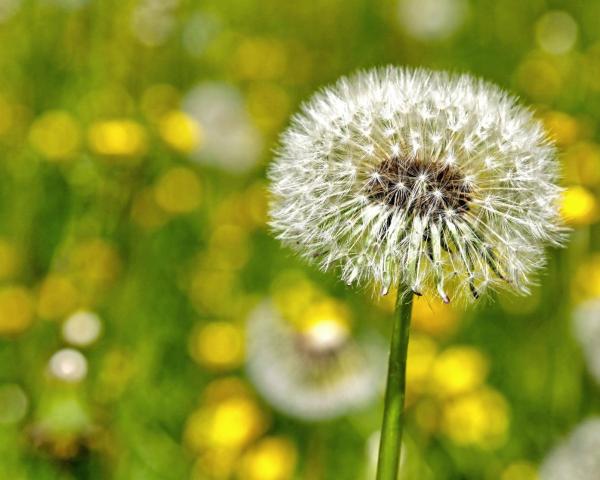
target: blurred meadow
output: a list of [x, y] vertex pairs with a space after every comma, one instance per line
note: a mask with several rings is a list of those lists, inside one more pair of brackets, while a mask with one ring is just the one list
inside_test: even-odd
[[300, 261], [271, 237], [266, 224], [267, 194], [265, 170], [290, 115], [315, 90], [356, 69], [392, 64], [471, 72], [514, 92], [541, 117], [559, 147], [565, 190], [561, 209], [573, 232], [567, 249], [550, 252], [550, 261], [531, 297], [497, 296], [467, 310], [418, 298], [409, 353], [406, 447], [401, 469], [403, 479], [536, 480], [547, 454], [581, 422], [600, 414], [600, 327], [600, 306], [589, 302], [600, 296], [600, 123], [600, 1], [443, 0], [0, 0], [0, 479], [373, 480], [381, 413], [387, 341], [394, 295], [375, 299], [370, 291], [351, 289]]

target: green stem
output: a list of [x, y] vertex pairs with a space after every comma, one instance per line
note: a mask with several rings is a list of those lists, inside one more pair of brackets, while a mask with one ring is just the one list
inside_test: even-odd
[[404, 420], [404, 410], [407, 352], [410, 328], [413, 294], [403, 295], [406, 290], [400, 285], [398, 292], [389, 356], [389, 360], [383, 419], [379, 451], [377, 473], [376, 480], [397, 480], [401, 450], [401, 445]]

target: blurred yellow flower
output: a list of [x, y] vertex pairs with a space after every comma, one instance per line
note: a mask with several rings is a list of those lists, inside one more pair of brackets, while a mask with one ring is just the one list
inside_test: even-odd
[[79, 297], [79, 292], [69, 277], [59, 274], [49, 274], [42, 282], [39, 289], [37, 307], [37, 312], [40, 317], [50, 319], [57, 319], [66, 315], [74, 311], [77, 306]]
[[131, 212], [131, 218], [137, 225], [145, 229], [149, 230], [157, 228], [161, 226], [167, 221], [168, 217], [164, 211], [157, 204], [154, 197], [154, 190], [150, 188], [143, 189], [135, 195], [132, 201]]
[[230, 224], [224, 224], [215, 228], [211, 236], [207, 255], [211, 257], [214, 267], [222, 269], [239, 269], [246, 263], [249, 257], [249, 244], [247, 232], [238, 226]]
[[550, 135], [555, 141], [557, 145], [563, 147], [574, 143], [577, 139], [579, 130], [579, 126], [577, 120], [573, 117], [566, 113], [558, 111], [549, 111], [543, 115], [542, 119], [545, 126]]
[[134, 121], [126, 119], [113, 119], [115, 120], [100, 121], [91, 125], [88, 131], [88, 139], [91, 150], [95, 153], [102, 155], [117, 157], [130, 157], [144, 154], [147, 148], [146, 132], [141, 125]]
[[224, 448], [214, 447], [202, 451], [198, 456], [197, 460], [194, 465], [191, 475], [191, 480], [227, 480], [231, 479], [237, 462], [239, 458], [239, 451]]
[[408, 402], [412, 401], [413, 397], [425, 391], [438, 350], [437, 344], [431, 337], [417, 333], [412, 334], [409, 342], [407, 360], [406, 385]]
[[0, 335], [12, 335], [20, 333], [27, 329], [31, 325], [33, 318], [33, 304], [30, 293], [24, 288], [17, 286], [9, 286], [0, 289]]
[[527, 57], [519, 66], [515, 74], [518, 87], [528, 95], [535, 101], [546, 102], [555, 98], [559, 93], [563, 85], [563, 73], [560, 68], [555, 59], [535, 52]]
[[0, 238], [0, 280], [11, 279], [18, 271], [21, 264], [21, 258], [19, 253], [14, 244], [6, 239]]
[[236, 393], [224, 398], [220, 402], [201, 405], [187, 420], [184, 436], [187, 445], [193, 452], [200, 453], [205, 449], [216, 448], [223, 448], [235, 450], [240, 450], [264, 433], [270, 422], [253, 397], [247, 394]]
[[202, 187], [199, 179], [195, 172], [191, 169], [186, 167], [175, 167], [166, 171], [157, 181], [154, 191], [156, 203], [166, 212], [173, 214], [177, 214], [188, 213], [194, 210], [200, 205], [201, 199]]
[[304, 277], [303, 273], [299, 271], [292, 270], [283, 272], [274, 279], [271, 287], [272, 297], [277, 308], [286, 319], [292, 322], [298, 322], [304, 311], [311, 305], [324, 298], [324, 296], [314, 284]]
[[4, 96], [0, 94], [0, 136], [8, 132], [12, 126], [13, 122], [13, 111], [12, 107], [8, 101]]
[[336, 324], [343, 330], [348, 331], [350, 324], [350, 312], [347, 306], [340, 301], [330, 298], [324, 298], [324, 299], [310, 304], [303, 313], [300, 318], [296, 319], [298, 323], [297, 325], [301, 331], [307, 331], [312, 329], [315, 325], [319, 325], [329, 321]]
[[440, 411], [441, 405], [432, 398], [423, 398], [414, 406], [414, 417], [421, 431], [432, 434], [439, 430], [440, 416]]
[[229, 312], [236, 300], [233, 298], [233, 294], [236, 290], [238, 281], [237, 275], [232, 271], [204, 270], [195, 271], [190, 281], [189, 290], [190, 299], [197, 310], [204, 313], [225, 314]]
[[471, 391], [483, 385], [489, 369], [488, 361], [480, 351], [472, 347], [466, 346], [453, 346], [445, 350], [437, 356], [432, 367], [431, 392], [436, 395], [443, 396], [454, 396]]
[[102, 238], [92, 238], [75, 245], [69, 255], [69, 267], [72, 274], [82, 286], [94, 292], [109, 287], [117, 278], [121, 270], [121, 262], [120, 257], [115, 247]]
[[435, 298], [415, 297], [413, 301], [413, 312], [412, 327], [416, 330], [433, 335], [445, 335], [454, 331], [458, 325], [459, 315], [453, 306], [444, 303], [436, 297]]
[[174, 110], [169, 112], [162, 117], [159, 123], [159, 129], [162, 139], [173, 148], [184, 153], [188, 153], [197, 149], [201, 143], [202, 138], [200, 125], [192, 117], [181, 111]]
[[230, 322], [222, 321], [215, 321], [202, 326], [196, 329], [192, 334], [189, 347], [193, 359], [202, 366], [210, 369], [221, 370], [233, 369], [238, 367], [243, 363], [244, 357], [244, 341], [242, 329]]
[[295, 445], [289, 439], [281, 437], [268, 437], [261, 440], [250, 448], [244, 455], [241, 461], [240, 476], [240, 480], [288, 480], [293, 478], [297, 460], [297, 451]]
[[455, 398], [446, 402], [443, 407], [441, 428], [444, 434], [448, 436], [451, 440], [460, 445], [473, 445], [488, 449], [497, 448], [505, 442], [509, 425], [509, 412], [507, 403], [501, 394], [489, 388], [483, 388]]
[[536, 467], [532, 463], [525, 461], [519, 461], [511, 464], [503, 471], [501, 475], [500, 480], [538, 480], [539, 478]]
[[575, 275], [573, 287], [573, 293], [575, 300], [582, 300], [591, 298], [600, 297], [600, 254], [596, 254], [591, 256], [580, 264]]
[[228, 197], [218, 205], [215, 211], [215, 218], [225, 223], [238, 225], [242, 228], [249, 230], [259, 227], [263, 227], [267, 224], [268, 191], [263, 181], [257, 181], [252, 184], [243, 192], [233, 194]]
[[286, 90], [275, 84], [259, 82], [250, 86], [247, 93], [247, 103], [248, 111], [252, 117], [257, 126], [268, 132], [280, 128], [288, 116], [290, 108], [290, 100]]
[[62, 111], [51, 111], [45, 113], [34, 121], [30, 128], [29, 137], [30, 142], [34, 148], [42, 155], [49, 160], [58, 162], [70, 159], [80, 146], [80, 129], [75, 119], [69, 113]]
[[118, 349], [111, 349], [103, 357], [98, 377], [98, 387], [95, 393], [96, 397], [101, 401], [111, 401], [119, 397], [127, 387], [132, 377], [136, 372], [135, 356], [129, 351]]
[[246, 38], [240, 42], [236, 52], [233, 57], [234, 73], [241, 78], [251, 80], [263, 80], [280, 78], [285, 72], [287, 65], [287, 55], [284, 45], [279, 41], [275, 39], [259, 38]]
[[571, 186], [564, 191], [561, 204], [561, 214], [568, 223], [575, 226], [580, 226], [592, 223], [598, 218], [598, 207], [596, 198], [592, 193], [582, 186]]
[[180, 100], [180, 95], [177, 89], [171, 85], [165, 84], [156, 84], [145, 90], [142, 96], [140, 107], [144, 115], [152, 122], [159, 122], [164, 115], [178, 107]]
[[569, 148], [565, 153], [564, 158], [565, 182], [570, 183], [594, 187], [600, 184], [600, 145], [592, 142], [578, 142]]

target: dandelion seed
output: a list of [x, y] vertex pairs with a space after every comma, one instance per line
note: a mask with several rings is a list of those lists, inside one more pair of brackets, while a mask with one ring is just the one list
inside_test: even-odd
[[554, 147], [533, 115], [496, 86], [468, 76], [388, 67], [345, 78], [311, 98], [293, 119], [290, 127], [282, 136], [280, 149], [270, 171], [272, 186], [271, 225], [280, 240], [324, 269], [336, 268], [346, 283], [374, 284], [379, 292], [388, 292], [391, 282], [406, 285], [406, 293], [437, 294], [446, 302], [456, 298], [478, 298], [488, 289], [504, 288], [527, 294], [534, 273], [544, 264], [543, 246], [560, 243], [564, 235], [558, 212], [557, 164]]

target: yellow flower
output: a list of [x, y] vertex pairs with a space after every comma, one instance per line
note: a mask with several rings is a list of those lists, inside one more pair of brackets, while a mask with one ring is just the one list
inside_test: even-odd
[[215, 268], [232, 270], [241, 268], [245, 264], [249, 257], [248, 238], [247, 232], [238, 226], [230, 224], [222, 224], [214, 229], [211, 237], [207, 255], [212, 260], [212, 264]]
[[70, 159], [80, 146], [80, 129], [74, 118], [69, 113], [62, 111], [50, 111], [35, 120], [30, 129], [29, 136], [30, 142], [35, 149], [50, 161], [58, 162]]
[[0, 239], [0, 280], [8, 279], [14, 276], [20, 268], [21, 260], [19, 253], [14, 244], [5, 239]]
[[569, 223], [576, 226], [586, 225], [594, 222], [598, 216], [598, 207], [596, 198], [593, 194], [583, 187], [579, 186], [570, 186], [563, 194], [561, 208], [561, 213], [564, 219]]
[[158, 180], [154, 190], [155, 198], [156, 203], [166, 212], [173, 214], [179, 214], [188, 213], [194, 210], [200, 205], [202, 188], [200, 181], [194, 171], [185, 167], [174, 167], [164, 173]]
[[600, 254], [595, 254], [580, 264], [574, 278], [573, 293], [576, 300], [581, 300], [600, 296]]
[[288, 439], [281, 437], [269, 437], [263, 439], [251, 448], [242, 458], [240, 476], [241, 480], [288, 480], [292, 478], [295, 470], [297, 459], [297, 451], [295, 445]]
[[449, 347], [436, 358], [432, 368], [431, 389], [432, 393], [441, 396], [453, 396], [468, 392], [479, 387], [483, 384], [488, 373], [488, 362], [482, 353], [473, 347], [463, 346]]
[[201, 142], [201, 131], [200, 126], [192, 117], [181, 111], [170, 111], [162, 118], [159, 124], [160, 135], [165, 142], [173, 148], [184, 153], [188, 153], [198, 148]]
[[138, 225], [143, 228], [149, 230], [160, 227], [166, 222], [168, 218], [165, 212], [157, 204], [154, 197], [154, 190], [150, 188], [146, 188], [137, 193], [134, 197], [132, 202], [131, 213], [132, 220]]
[[193, 452], [200, 453], [207, 449], [218, 448], [229, 449], [238, 451], [243, 448], [264, 433], [269, 424], [269, 420], [254, 398], [241, 384], [232, 383], [218, 383], [217, 388], [218, 392], [207, 390], [212, 393], [213, 399], [208, 394], [202, 405], [189, 417], [185, 428], [184, 437], [187, 445]]
[[323, 299], [323, 295], [314, 284], [304, 277], [301, 272], [292, 270], [283, 273], [276, 277], [271, 288], [274, 302], [278, 310], [282, 313], [283, 317], [292, 322], [298, 322], [301, 316], [309, 306]]
[[277, 40], [262, 38], [247, 38], [240, 42], [233, 58], [233, 62], [236, 74], [241, 78], [254, 80], [261, 79], [273, 79], [280, 78], [285, 72], [288, 61], [286, 52], [283, 44]]
[[538, 480], [539, 478], [536, 467], [529, 462], [525, 461], [519, 461], [511, 464], [502, 472], [500, 480]]
[[221, 370], [231, 369], [240, 366], [244, 359], [244, 341], [242, 332], [240, 328], [232, 323], [223, 321], [215, 321], [202, 326], [193, 332], [190, 341], [190, 352], [195, 361], [201, 365], [210, 369]]
[[37, 311], [40, 317], [50, 319], [56, 319], [64, 316], [74, 311], [78, 303], [79, 293], [72, 281], [68, 277], [58, 274], [50, 274], [42, 282], [39, 290], [37, 307]]
[[565, 146], [574, 143], [577, 139], [579, 128], [577, 120], [566, 113], [558, 111], [548, 111], [543, 117], [543, 121], [546, 128], [550, 134], [559, 146]]
[[97, 154], [115, 157], [131, 157], [141, 155], [146, 151], [147, 146], [146, 133], [142, 126], [132, 120], [122, 119], [116, 119], [114, 120], [102, 121], [92, 124], [88, 132], [88, 139], [91, 150]]
[[143, 92], [141, 103], [141, 109], [144, 115], [152, 122], [160, 122], [160, 120], [168, 112], [176, 108], [180, 102], [180, 94], [176, 88], [167, 84], [157, 84], [150, 87]]
[[268, 132], [279, 128], [285, 120], [289, 113], [290, 105], [290, 100], [288, 95], [284, 89], [275, 84], [259, 82], [250, 86], [247, 95], [247, 104], [249, 113], [253, 118], [257, 126]]
[[31, 325], [33, 318], [33, 303], [29, 292], [24, 288], [16, 286], [9, 286], [0, 290], [0, 335], [12, 335], [20, 333], [27, 329]]
[[597, 186], [600, 182], [600, 145], [590, 142], [578, 142], [568, 149], [564, 154], [565, 183], [581, 184], [587, 186]]
[[413, 315], [412, 324], [415, 330], [421, 331], [433, 335], [445, 335], [451, 333], [458, 326], [459, 316], [455, 309], [450, 305], [445, 304], [435, 296], [435, 298], [415, 297], [413, 303]]
[[111, 285], [119, 275], [121, 268], [121, 261], [118, 253], [114, 247], [102, 238], [92, 238], [81, 243], [75, 246], [69, 256], [69, 268], [75, 278], [85, 287], [89, 289], [93, 292], [104, 289]]
[[430, 337], [416, 333], [411, 335], [408, 349], [407, 370], [406, 374], [407, 380], [407, 389], [408, 401], [410, 402], [413, 396], [417, 395], [425, 391], [437, 353], [438, 347], [434, 340]]
[[473, 445], [488, 449], [496, 448], [502, 445], [506, 439], [509, 423], [509, 415], [508, 406], [502, 395], [491, 389], [486, 387], [455, 398], [446, 402], [443, 407], [442, 418], [442, 432], [459, 445]]

